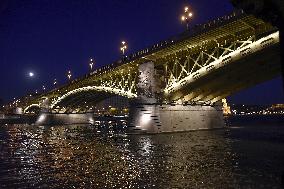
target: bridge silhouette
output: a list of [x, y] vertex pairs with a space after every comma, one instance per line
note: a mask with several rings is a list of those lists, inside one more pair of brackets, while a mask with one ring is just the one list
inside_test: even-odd
[[80, 78], [75, 79], [64, 86], [52, 90], [23, 102], [20, 106], [24, 113], [29, 113], [37, 109], [50, 114], [55, 114], [60, 112], [71, 113], [78, 113], [87, 112], [91, 104], [95, 104], [113, 95], [123, 96], [131, 100], [129, 127], [136, 131], [155, 132], [180, 131], [185, 130], [215, 128], [223, 127], [223, 119], [220, 101], [225, 98], [239, 91], [275, 77], [281, 74], [279, 38], [278, 29], [269, 23], [250, 15], [246, 15], [241, 10], [203, 24], [193, 27], [190, 32], [186, 32], [125, 57], [118, 61], [98, 69]]

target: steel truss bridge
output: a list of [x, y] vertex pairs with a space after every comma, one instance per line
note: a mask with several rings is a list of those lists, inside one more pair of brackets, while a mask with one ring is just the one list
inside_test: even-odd
[[[275, 77], [280, 74], [280, 66], [279, 33], [277, 28], [266, 22], [251, 15], [247, 15], [240, 11], [192, 28], [190, 32], [185, 32], [177, 36], [161, 42], [137, 52], [114, 63], [98, 69], [87, 75], [81, 78], [76, 79], [64, 86], [40, 95], [30, 100], [23, 102], [21, 105], [25, 113], [31, 112], [35, 108], [48, 109], [54, 112], [85, 112], [89, 110], [91, 106], [113, 95], [117, 95], [124, 96], [130, 99], [136, 99], [140, 98], [154, 99], [159, 103], [167, 103], [175, 101], [190, 102], [204, 102], [212, 104], [239, 91]], [[148, 65], [145, 69], [142, 65]]]

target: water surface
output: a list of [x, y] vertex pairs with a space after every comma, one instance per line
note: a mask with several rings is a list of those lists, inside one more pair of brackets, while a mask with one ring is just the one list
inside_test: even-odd
[[256, 121], [260, 118], [249, 117], [251, 118], [232, 119], [229, 123], [229, 128], [217, 130], [162, 134], [154, 135], [127, 135], [122, 131], [107, 130], [88, 125], [42, 126], [16, 125], [0, 125], [0, 188], [164, 188], [281, 188], [281, 175], [284, 170], [284, 117], [270, 117], [265, 121]]

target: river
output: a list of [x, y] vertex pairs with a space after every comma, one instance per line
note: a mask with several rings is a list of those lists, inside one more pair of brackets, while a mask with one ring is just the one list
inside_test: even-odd
[[163, 189], [172, 188], [253, 188], [281, 188], [281, 177], [284, 171], [284, 118], [280, 116], [273, 116], [257, 117], [252, 116], [232, 118], [228, 120], [228, 126], [224, 129], [150, 135], [126, 135], [123, 130], [117, 130], [112, 128], [106, 129], [101, 125], [100, 129], [90, 125], [68, 125], [46, 126], [14, 125], [0, 125], [0, 188], [124, 188], [159, 188]]

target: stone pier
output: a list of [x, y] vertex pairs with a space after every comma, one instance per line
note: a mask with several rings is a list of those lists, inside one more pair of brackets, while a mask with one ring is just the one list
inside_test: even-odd
[[149, 62], [139, 66], [139, 74], [137, 87], [138, 89], [138, 98], [131, 102], [129, 118], [129, 132], [140, 133], [155, 133], [168, 132], [185, 131], [203, 129], [224, 128], [224, 122], [222, 108], [221, 104], [213, 105], [215, 106], [205, 105], [201, 103], [193, 105], [169, 102], [165, 103], [162, 103], [160, 98], [162, 95], [160, 92], [163, 86], [163, 82], [154, 67], [153, 63]]
[[92, 123], [93, 125], [94, 121], [93, 114], [89, 113], [81, 114], [69, 114], [51, 113], [40, 113], [39, 117], [38, 118], [35, 123], [37, 125], [54, 125], [73, 124], [88, 124]]
[[224, 121], [223, 117], [222, 106], [197, 105], [167, 104], [162, 105], [154, 104], [132, 104], [130, 111], [130, 115], [129, 132], [140, 133], [155, 133], [168, 132], [187, 131], [194, 130], [207, 129], [224, 128]]

